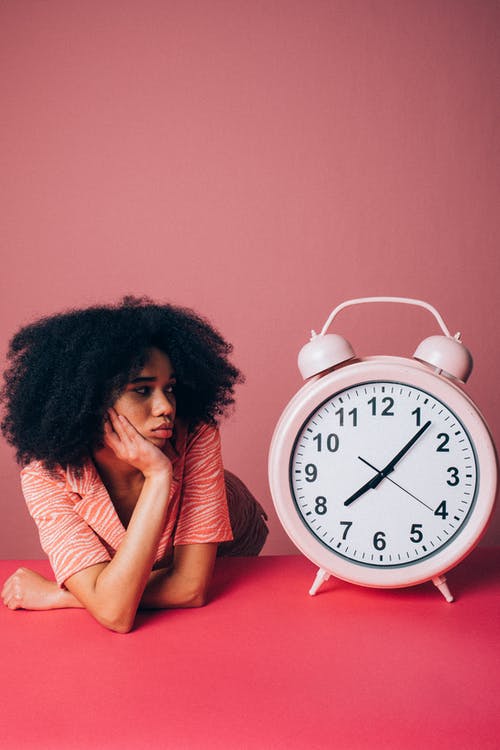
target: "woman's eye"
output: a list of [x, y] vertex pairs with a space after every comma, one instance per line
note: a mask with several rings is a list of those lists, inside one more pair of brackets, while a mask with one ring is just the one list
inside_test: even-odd
[[150, 391], [150, 388], [147, 386], [140, 386], [142, 387], [135, 388], [134, 391], [135, 392], [139, 394], [144, 396], [149, 395]]
[[[153, 389], [149, 386], [145, 385], [143, 386], [138, 386], [133, 388], [133, 392], [145, 397], [147, 397], [151, 395]], [[164, 392], [167, 394], [175, 394], [175, 388], [176, 384], [172, 383], [165, 387]]]

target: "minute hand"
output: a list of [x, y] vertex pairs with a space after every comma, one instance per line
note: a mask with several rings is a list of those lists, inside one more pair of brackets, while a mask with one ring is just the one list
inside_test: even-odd
[[396, 455], [389, 463], [370, 480], [344, 502], [344, 506], [348, 506], [351, 504], [369, 490], [376, 488], [387, 475], [392, 472], [399, 461], [410, 449], [421, 436], [429, 427], [431, 424], [430, 420], [420, 428], [420, 429]]
[[389, 474], [393, 471], [396, 465], [419, 439], [422, 435], [431, 425], [431, 421], [427, 421], [396, 455], [378, 474], [373, 481], [372, 488], [377, 487], [380, 482]]

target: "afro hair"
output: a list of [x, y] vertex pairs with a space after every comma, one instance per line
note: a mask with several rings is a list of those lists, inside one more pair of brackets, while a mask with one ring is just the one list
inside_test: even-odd
[[6, 440], [15, 447], [18, 462], [24, 465], [35, 459], [40, 460], [50, 469], [58, 465], [81, 468], [93, 447], [102, 445], [104, 416], [129, 381], [138, 374], [148, 357], [148, 351], [154, 346], [169, 355], [176, 373], [177, 414], [193, 426], [201, 422], [215, 424], [234, 402], [234, 386], [243, 380], [242, 373], [227, 360], [233, 349], [208, 322], [191, 310], [167, 304], [158, 304], [146, 298], [125, 297], [119, 304], [78, 309], [42, 318], [20, 329], [10, 342], [7, 367], [0, 396], [3, 409], [1, 429]]

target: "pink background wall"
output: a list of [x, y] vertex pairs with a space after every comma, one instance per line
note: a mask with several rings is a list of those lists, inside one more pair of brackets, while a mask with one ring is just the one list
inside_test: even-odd
[[[499, 312], [497, 298], [500, 262], [496, 248], [499, 232], [499, 3], [473, 0], [330, 0], [209, 0], [47, 1], [9, 0], [0, 4], [0, 77], [1, 251], [0, 340], [3, 357], [9, 337], [19, 325], [43, 314], [136, 293], [191, 306], [210, 317], [235, 345], [235, 360], [247, 374], [247, 384], [239, 389], [237, 412], [223, 428], [226, 464], [243, 478], [272, 514], [268, 553], [295, 551], [276, 521], [267, 485], [266, 462], [270, 438], [279, 413], [301, 382], [295, 364], [297, 351], [338, 302], [354, 296], [384, 294], [422, 297], [438, 307], [451, 329], [462, 331], [477, 363], [468, 389], [486, 415], [496, 437], [500, 436], [500, 403], [497, 380]], [[344, 313], [336, 328], [350, 338], [359, 354], [411, 354], [420, 340], [438, 329], [425, 311], [381, 308]], [[37, 534], [25, 510], [10, 448], [0, 445], [1, 557], [40, 557]], [[485, 541], [500, 544], [500, 521], [498, 513]]]

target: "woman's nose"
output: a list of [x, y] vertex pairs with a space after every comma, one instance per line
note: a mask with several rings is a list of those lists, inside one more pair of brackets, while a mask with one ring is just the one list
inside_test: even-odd
[[153, 412], [155, 416], [172, 416], [175, 412], [175, 406], [173, 402], [164, 393], [160, 393], [155, 399], [153, 406]]

